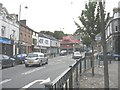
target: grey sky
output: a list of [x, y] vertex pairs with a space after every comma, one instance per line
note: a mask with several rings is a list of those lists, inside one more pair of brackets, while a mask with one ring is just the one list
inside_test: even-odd
[[[75, 19], [80, 15], [82, 10], [83, 10], [85, 5], [85, 1], [88, 1], [86, 0], [0, 0], [0, 4], [1, 2], [5, 8], [6, 7], [9, 13], [14, 13], [18, 14], [19, 12], [19, 8], [20, 4], [22, 6], [21, 15], [21, 19], [26, 19], [27, 21], [27, 25], [31, 28], [36, 31], [47, 30], [54, 32], [52, 31], [57, 30], [62, 30], [66, 33], [71, 34], [75, 32], [76, 28], [76, 27], [73, 22], [73, 18]], [[106, 11], [111, 13], [111, 17], [112, 15], [112, 11], [114, 7], [118, 7], [118, 1], [120, 0], [106, 0]], [[24, 9], [24, 8], [27, 4], [28, 8], [29, 9]]]

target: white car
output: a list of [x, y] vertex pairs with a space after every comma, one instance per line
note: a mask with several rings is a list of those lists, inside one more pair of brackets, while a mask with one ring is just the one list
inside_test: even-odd
[[48, 64], [48, 59], [43, 53], [37, 52], [32, 52], [34, 53], [29, 53], [27, 57], [25, 59], [25, 66], [28, 67], [30, 65], [36, 65], [40, 66], [44, 64]]
[[82, 58], [82, 56], [80, 52], [79, 51], [75, 51], [77, 52], [74, 52], [72, 58], [74, 59], [78, 59]]

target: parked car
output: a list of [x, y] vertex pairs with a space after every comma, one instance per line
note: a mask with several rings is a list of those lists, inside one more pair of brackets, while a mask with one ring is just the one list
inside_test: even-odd
[[114, 58], [114, 60], [120, 61], [120, 54], [118, 54], [114, 53], [113, 55], [112, 53], [112, 57]]
[[10, 67], [14, 67], [15, 65], [15, 59], [10, 57], [6, 55], [0, 54], [0, 64], [1, 68]]
[[72, 59], [73, 58], [74, 59], [78, 59], [82, 58], [82, 56], [80, 52], [78, 51], [74, 52], [73, 53]]
[[[113, 55], [109, 52], [107, 52], [107, 57], [105, 57], [109, 60], [114, 60], [114, 59]], [[103, 52], [99, 52], [101, 53], [97, 54], [97, 59], [102, 60], [103, 60]]]
[[16, 59], [16, 63], [20, 64], [24, 63], [25, 57], [28, 55], [26, 54], [17, 54], [19, 55], [14, 55], [13, 58]]
[[40, 66], [44, 64], [48, 64], [48, 58], [46, 57], [45, 56], [43, 53], [37, 52], [32, 52], [34, 53], [29, 53], [27, 57], [25, 59], [25, 66], [28, 67], [30, 65], [36, 65]]
[[67, 51], [65, 50], [61, 50], [60, 55], [60, 56], [67, 55]]

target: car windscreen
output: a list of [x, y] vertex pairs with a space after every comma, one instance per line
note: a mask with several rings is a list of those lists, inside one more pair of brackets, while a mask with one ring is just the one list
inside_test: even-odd
[[27, 57], [38, 57], [38, 54], [29, 53]]
[[75, 52], [74, 55], [80, 55], [80, 52]]

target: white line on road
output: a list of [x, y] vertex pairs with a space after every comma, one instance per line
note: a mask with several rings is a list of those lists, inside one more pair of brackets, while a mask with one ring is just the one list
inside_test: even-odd
[[26, 72], [22, 73], [22, 75], [25, 75], [30, 74], [34, 72], [45, 68], [46, 67], [38, 67], [40, 68], [36, 68], [32, 70], [30, 70]]
[[54, 62], [49, 64], [50, 65], [55, 65], [63, 63], [66, 63], [64, 62]]
[[38, 82], [42, 82], [39, 84], [42, 84], [47, 83], [51, 81], [50, 78], [48, 78], [44, 80], [36, 80], [28, 84], [21, 88], [28, 88], [34, 84]]
[[57, 61], [62, 61], [62, 59], [58, 59]]
[[7, 79], [5, 80], [0, 82], [0, 86], [1, 85], [12, 80], [13, 79]]

